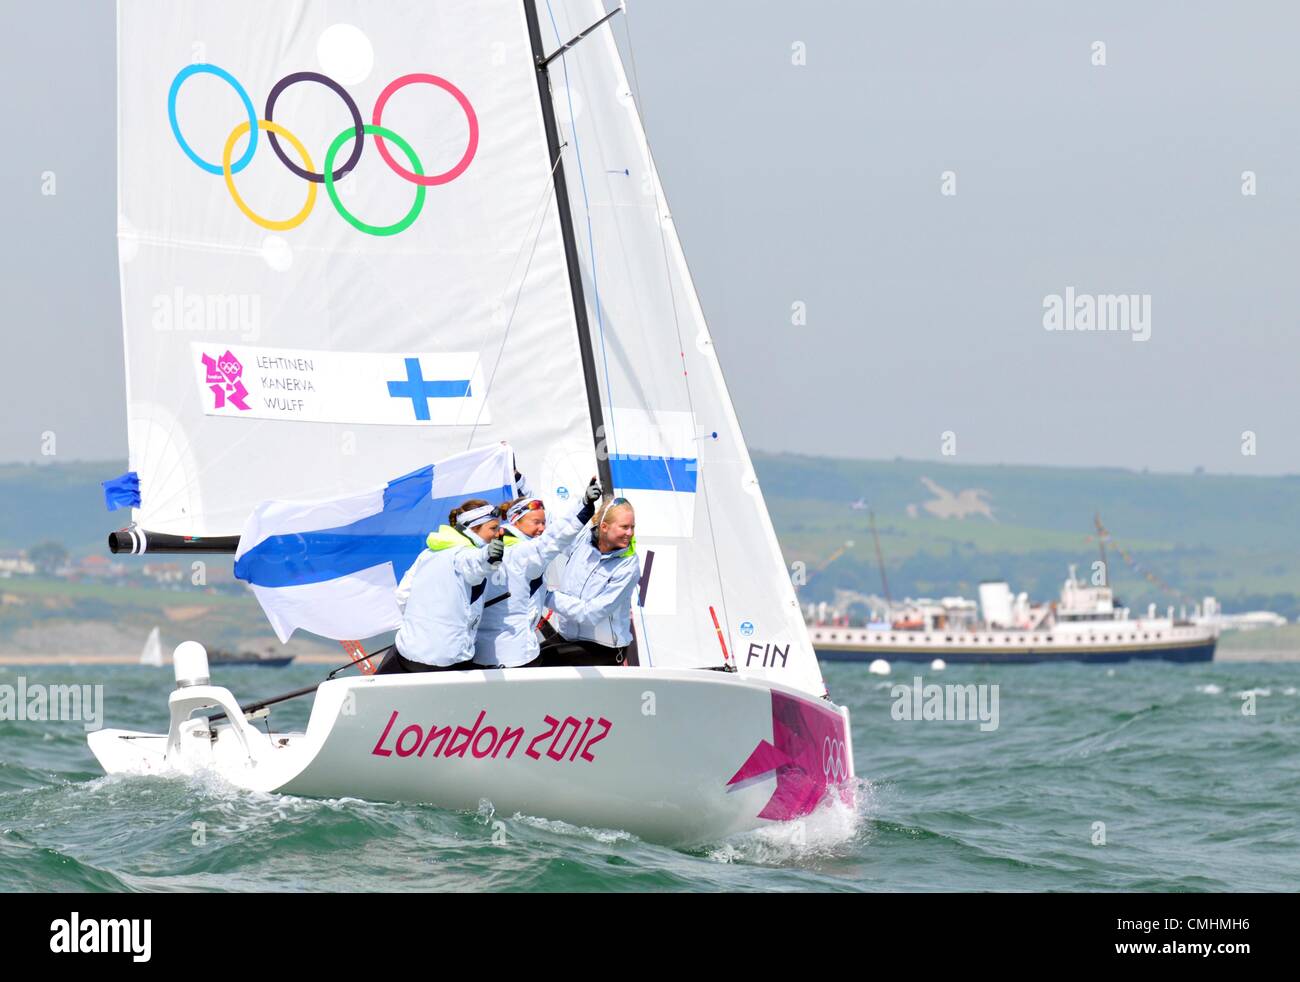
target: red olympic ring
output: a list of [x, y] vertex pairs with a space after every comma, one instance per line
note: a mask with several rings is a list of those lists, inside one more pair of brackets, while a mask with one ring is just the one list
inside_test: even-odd
[[379, 153], [391, 169], [405, 179], [418, 185], [429, 186], [441, 185], [453, 180], [466, 170], [475, 155], [479, 139], [479, 126], [474, 110], [466, 96], [452, 83], [438, 76], [422, 73], [413, 73], [398, 78], [389, 84], [380, 94], [374, 106], [372, 122], [377, 127], [381, 125], [382, 112], [388, 100], [395, 92], [409, 84], [418, 83], [431, 84], [445, 90], [457, 100], [465, 114], [469, 125], [469, 137], [467, 147], [460, 161], [449, 170], [441, 174], [429, 175], [419, 175], [399, 165], [389, 151], [382, 137], [373, 135]]

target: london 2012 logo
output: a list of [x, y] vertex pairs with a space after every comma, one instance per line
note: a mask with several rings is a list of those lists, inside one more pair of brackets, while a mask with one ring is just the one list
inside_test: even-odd
[[229, 404], [240, 410], [247, 410], [251, 408], [245, 400], [249, 393], [242, 380], [242, 364], [231, 351], [227, 349], [225, 353], [215, 358], [207, 354], [202, 354], [202, 361], [205, 371], [205, 380], [214, 396], [214, 408], [220, 409]]
[[[421, 73], [405, 74], [386, 85], [375, 102], [370, 123], [363, 123], [359, 108], [343, 86], [324, 74], [308, 71], [295, 72], [280, 79], [271, 89], [264, 108], [264, 118], [258, 118], [248, 93], [233, 75], [214, 64], [200, 63], [186, 66], [174, 77], [168, 96], [168, 115], [173, 136], [186, 156], [205, 172], [222, 176], [235, 205], [256, 225], [272, 231], [286, 231], [303, 224], [314, 208], [319, 184], [323, 184], [337, 212], [358, 231], [375, 236], [395, 235], [412, 226], [424, 206], [426, 188], [454, 181], [468, 168], [478, 148], [479, 128], [476, 114], [467, 97], [454, 84], [436, 75]], [[382, 125], [382, 113], [393, 94], [411, 84], [427, 84], [442, 89], [455, 98], [468, 120], [468, 143], [459, 161], [444, 173], [426, 174], [416, 152], [404, 138]], [[242, 102], [248, 118], [234, 127], [225, 143], [219, 165], [199, 157], [184, 138], [177, 117], [177, 96], [184, 82], [196, 74], [210, 74], [230, 84]], [[366, 135], [370, 135], [381, 158], [399, 176], [416, 187], [414, 202], [404, 217], [389, 225], [370, 225], [350, 213], [340, 199], [335, 185], [358, 165]], [[273, 118], [274, 103], [287, 88], [302, 81], [323, 85], [342, 99], [354, 124], [340, 133], [326, 150], [322, 170], [317, 172], [310, 153], [298, 137]], [[291, 172], [309, 182], [304, 206], [288, 219], [271, 219], [255, 213], [240, 195], [233, 178], [250, 163], [259, 145], [258, 131], [266, 131], [273, 152]], [[401, 165], [393, 156], [385, 141], [392, 141], [406, 158], [409, 168]], [[239, 159], [232, 162], [236, 144], [246, 134], [249, 142]], [[291, 145], [301, 162], [301, 166], [289, 158], [280, 142], [281, 137]], [[350, 140], [353, 144], [346, 160], [336, 168], [337, 155]]]

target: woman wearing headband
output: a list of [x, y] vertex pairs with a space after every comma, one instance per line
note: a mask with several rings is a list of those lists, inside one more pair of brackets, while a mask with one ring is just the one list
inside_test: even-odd
[[403, 611], [402, 623], [396, 635], [393, 650], [382, 662], [376, 674], [473, 668], [476, 630], [482, 613], [485, 582], [493, 564], [500, 563], [505, 547], [496, 537], [499, 521], [494, 507], [479, 499], [470, 499], [449, 513], [448, 523], [429, 535], [426, 547], [403, 578], [397, 589], [397, 600]]
[[548, 597], [556, 634], [544, 643], [536, 664], [543, 668], [564, 665], [615, 665], [624, 663], [633, 640], [631, 629], [631, 604], [640, 576], [634, 541], [635, 514], [626, 498], [615, 498], [596, 515], [589, 537], [582, 537], [569, 553], [559, 585]]
[[500, 528], [505, 552], [499, 571], [490, 580], [505, 579], [498, 595], [487, 597], [478, 630], [474, 663], [483, 667], [521, 667], [534, 661], [540, 652], [536, 632], [546, 592], [543, 583], [544, 573], [554, 558], [570, 549], [592, 517], [602, 491], [593, 477], [577, 509], [548, 525], [543, 501], [532, 497], [522, 497], [501, 506], [504, 523]]

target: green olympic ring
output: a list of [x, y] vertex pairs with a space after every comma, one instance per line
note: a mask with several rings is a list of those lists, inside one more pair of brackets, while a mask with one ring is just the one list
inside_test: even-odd
[[[328, 149], [323, 166], [324, 184], [331, 201], [340, 215], [357, 230], [370, 235], [385, 236], [397, 234], [408, 228], [418, 217], [424, 204], [426, 189], [423, 185], [418, 185], [413, 205], [406, 215], [396, 223], [385, 226], [370, 225], [353, 216], [343, 205], [336, 190], [333, 172], [333, 166], [336, 155], [349, 138], [356, 139], [356, 129], [350, 126], [337, 136]], [[365, 124], [364, 129], [365, 134], [376, 135], [392, 141], [402, 150], [408, 159], [414, 174], [424, 176], [422, 165], [410, 144], [390, 129], [372, 124]]]

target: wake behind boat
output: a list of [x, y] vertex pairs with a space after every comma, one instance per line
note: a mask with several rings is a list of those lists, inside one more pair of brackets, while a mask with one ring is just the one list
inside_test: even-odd
[[502, 501], [514, 460], [557, 511], [597, 473], [602, 487], [636, 503], [638, 568], [628, 666], [496, 669], [405, 675], [339, 675], [286, 697], [315, 698], [304, 732], [258, 729], [277, 699], [246, 705], [211, 680], [207, 654], [195, 641], [177, 647], [168, 731], [99, 730], [89, 743], [108, 773], [186, 773], [207, 768], [249, 790], [422, 802], [473, 810], [485, 798], [499, 809], [625, 829], [658, 841], [689, 845], [808, 815], [828, 798], [852, 804], [854, 772], [848, 714], [828, 697], [660, 184], [606, 13], [595, 0], [445, 0], [356, 7], [308, 3], [287, 14], [277, 4], [142, 0], [119, 6], [119, 229], [131, 471], [107, 485], [110, 499], [132, 505], [134, 524], [109, 538], [113, 551], [237, 554], [236, 574], [248, 581], [282, 640], [302, 628], [352, 646], [401, 623], [393, 591], [451, 505], [473, 497]]

